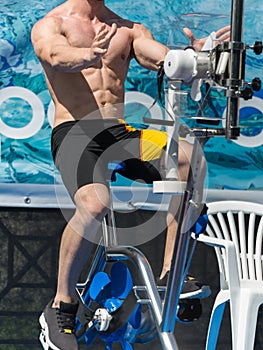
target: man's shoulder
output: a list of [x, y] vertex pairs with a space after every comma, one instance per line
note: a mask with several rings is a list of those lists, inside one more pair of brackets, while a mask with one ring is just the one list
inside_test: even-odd
[[45, 14], [45, 16], [38, 21], [40, 23], [57, 23], [62, 21], [63, 19], [63, 4], [61, 5], [56, 7], [52, 9], [52, 10]]
[[134, 22], [133, 26], [133, 30], [134, 38], [143, 37], [151, 37], [152, 35], [149, 29], [143, 24], [138, 22]]
[[115, 23], [116, 23], [118, 27], [126, 28], [130, 30], [134, 34], [139, 31], [148, 31], [144, 24], [130, 20], [125, 18], [118, 17], [116, 18], [112, 18], [112, 20], [110, 24]]
[[38, 31], [43, 29], [45, 32], [45, 29], [49, 28], [50, 29], [53, 27], [57, 27], [58, 25], [62, 23], [62, 18], [61, 18], [57, 16], [49, 16], [47, 15], [37, 21], [34, 25], [32, 29], [32, 31]]
[[104, 20], [109, 24], [115, 23], [120, 27], [124, 27], [124, 26], [128, 27], [132, 27], [132, 26], [134, 22], [126, 18], [120, 16], [114, 12], [109, 10], [108, 9], [107, 15], [106, 15]]
[[43, 38], [53, 33], [60, 33], [62, 29], [63, 25], [63, 20], [62, 16], [56, 15], [55, 15], [50, 12], [40, 19], [33, 25], [31, 33], [31, 37], [33, 42], [35, 42], [38, 38], [42, 37]]

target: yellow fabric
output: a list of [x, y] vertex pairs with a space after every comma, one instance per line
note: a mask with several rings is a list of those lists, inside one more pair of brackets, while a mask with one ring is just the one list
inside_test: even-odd
[[140, 129], [137, 129], [128, 124], [122, 119], [118, 119], [119, 123], [125, 124], [125, 127], [127, 131], [135, 131]]
[[166, 132], [159, 131], [155, 130], [151, 130], [145, 129], [147, 130], [141, 130], [141, 137], [140, 146], [141, 160], [144, 161], [148, 161], [160, 158], [167, 143], [167, 136]]
[[137, 129], [133, 127], [128, 124], [123, 120], [119, 120], [120, 122], [125, 124], [125, 127], [127, 131], [133, 132], [135, 131], [140, 132], [140, 157], [142, 161], [149, 161], [160, 158], [167, 143], [167, 133], [162, 131], [147, 129]]

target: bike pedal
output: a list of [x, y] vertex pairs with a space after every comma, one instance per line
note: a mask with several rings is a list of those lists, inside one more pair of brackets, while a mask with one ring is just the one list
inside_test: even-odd
[[200, 318], [200, 317], [202, 313], [202, 305], [200, 299], [187, 299], [183, 300], [180, 300], [179, 305], [179, 309], [177, 315], [178, 318], [180, 322], [187, 323], [192, 322]]

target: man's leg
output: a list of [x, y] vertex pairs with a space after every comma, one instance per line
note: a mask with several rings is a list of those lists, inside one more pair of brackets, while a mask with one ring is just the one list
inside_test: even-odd
[[60, 301], [69, 302], [74, 302], [75, 298], [75, 286], [78, 280], [82, 270], [87, 262], [90, 258], [91, 246], [91, 242], [97, 241], [96, 236], [102, 220], [109, 208], [109, 195], [108, 188], [102, 184], [91, 184], [82, 187], [78, 190], [74, 198], [76, 206], [76, 210], [74, 215], [69, 222], [64, 231], [61, 242], [59, 260], [58, 282], [57, 291], [54, 301], [54, 306], [57, 306]]
[[90, 258], [91, 248], [91, 242], [97, 241], [96, 235], [101, 222], [108, 210], [110, 198], [108, 188], [102, 184], [91, 184], [82, 187], [78, 190], [74, 198], [76, 206], [76, 211], [63, 232], [60, 249], [58, 279], [57, 292], [55, 298], [48, 304], [40, 318], [41, 327], [45, 330], [46, 341], [51, 348], [57, 350], [77, 350], [78, 348], [76, 339], [74, 334], [75, 328], [75, 319], [77, 310], [76, 295], [75, 287], [83, 268]]
[[[183, 195], [176, 195], [172, 197], [167, 215], [167, 231], [165, 248], [162, 271], [161, 270], [160, 279], [163, 279], [170, 270], [173, 253], [173, 249], [175, 242], [178, 225], [178, 221], [180, 213], [180, 207], [181, 209]], [[193, 146], [185, 141], [179, 141], [179, 152], [178, 167], [179, 181], [187, 181], [188, 177], [189, 170], [191, 165], [191, 158]], [[200, 178], [198, 184], [198, 200], [202, 202], [204, 181], [206, 173], [205, 159], [203, 158], [201, 163], [201, 167]]]
[[[172, 196], [172, 197], [169, 207], [166, 220], [167, 220], [167, 231], [165, 248], [162, 271], [161, 270], [160, 279], [163, 279], [170, 270], [171, 262], [173, 254], [173, 249], [170, 248], [174, 246], [177, 231], [179, 214], [180, 212], [180, 207], [183, 196], [180, 194]], [[185, 141], [179, 141], [178, 162], [178, 171], [179, 181], [187, 181], [190, 166], [192, 150], [192, 145]]]

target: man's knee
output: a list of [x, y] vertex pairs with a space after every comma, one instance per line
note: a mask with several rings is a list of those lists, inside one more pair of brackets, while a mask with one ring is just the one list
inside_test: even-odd
[[82, 220], [84, 225], [86, 221], [89, 222], [92, 220], [96, 220], [101, 221], [108, 211], [110, 206], [110, 197], [108, 188], [102, 184], [91, 184], [82, 187], [78, 190], [74, 198], [76, 206], [76, 215]]

